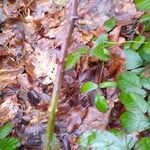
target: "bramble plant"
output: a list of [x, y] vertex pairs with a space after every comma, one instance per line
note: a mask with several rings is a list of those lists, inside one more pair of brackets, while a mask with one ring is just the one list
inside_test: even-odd
[[[150, 129], [150, 95], [147, 93], [150, 89], [150, 77], [144, 75], [143, 71], [144, 71], [146, 66], [150, 64], [150, 39], [145, 37], [144, 35], [136, 35], [132, 41], [126, 41], [124, 45], [124, 50], [126, 57], [125, 67], [125, 71], [121, 74], [116, 82], [112, 81], [105, 81], [101, 83], [94, 83], [90, 81], [83, 83], [80, 90], [84, 95], [95, 90], [99, 89], [116, 87], [120, 90], [119, 99], [124, 106], [126, 110], [120, 117], [120, 122], [124, 130], [123, 131], [119, 131], [115, 129], [108, 131], [104, 131], [96, 130], [88, 131], [83, 134], [80, 139], [80, 145], [81, 149], [86, 149], [90, 148], [94, 149], [115, 150], [128, 150], [132, 149], [139, 150], [150, 150], [150, 137], [143, 137], [138, 140], [137, 135], [141, 132]], [[85, 47], [83, 49], [85, 50], [80, 49], [68, 55], [66, 62], [66, 69], [70, 69], [79, 61], [82, 56], [87, 55], [94, 57], [101, 60], [101, 61], [106, 62], [110, 60], [111, 56], [108, 49], [109, 48], [119, 43], [113, 42], [108, 41], [108, 34], [102, 34], [99, 38], [95, 40], [93, 48], [89, 49]], [[144, 25], [144, 32], [150, 31], [150, 0], [134, 0], [136, 5], [139, 10], [145, 12], [139, 21], [141, 23]], [[108, 103], [105, 97], [101, 93], [97, 92], [95, 98], [95, 105], [98, 110], [103, 113], [107, 112], [108, 108]], [[115, 18], [109, 18], [104, 24], [105, 31], [109, 32], [116, 26], [116, 22]]]

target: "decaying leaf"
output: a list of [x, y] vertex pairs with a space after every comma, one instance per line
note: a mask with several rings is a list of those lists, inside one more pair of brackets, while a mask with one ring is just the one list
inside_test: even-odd
[[11, 70], [7, 70], [1, 69], [0, 72], [0, 88], [2, 85], [6, 85], [4, 84], [9, 83], [14, 82], [14, 81], [18, 75], [22, 73], [24, 69], [25, 68], [16, 68], [18, 69]]
[[[32, 47], [27, 47], [30, 45], [26, 44], [27, 55], [26, 53], [26, 56], [25, 65], [27, 73], [28, 73], [33, 80], [40, 78], [44, 79], [43, 80], [42, 83], [46, 85], [50, 84], [51, 83], [55, 80], [55, 78], [57, 67], [57, 53], [59, 52], [52, 54], [52, 53], [48, 48], [49, 41], [45, 39], [41, 39], [43, 40], [39, 41], [39, 46], [38, 44], [36, 48], [35, 46], [35, 50], [33, 54], [29, 54], [34, 50], [30, 48]], [[43, 45], [40, 45], [42, 41]]]
[[11, 120], [16, 116], [19, 109], [19, 105], [18, 105], [16, 96], [14, 94], [13, 96], [9, 96], [5, 98], [3, 102], [1, 103], [0, 108], [0, 121], [1, 123], [5, 123]]

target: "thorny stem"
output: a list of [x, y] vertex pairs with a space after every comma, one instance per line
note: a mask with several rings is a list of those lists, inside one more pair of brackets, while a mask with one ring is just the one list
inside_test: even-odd
[[47, 125], [46, 138], [44, 148], [44, 150], [50, 150], [50, 143], [53, 137], [54, 130], [55, 126], [55, 121], [57, 108], [59, 96], [60, 95], [60, 91], [63, 77], [64, 69], [65, 59], [67, 54], [67, 50], [69, 46], [70, 41], [72, 33], [74, 28], [75, 16], [77, 16], [77, 8], [78, 0], [70, 0], [69, 4], [70, 4], [68, 8], [67, 9], [67, 18], [64, 30], [64, 35], [62, 37], [62, 42], [61, 53], [59, 62], [57, 70], [56, 77], [54, 85], [54, 87], [52, 95], [51, 103], [49, 104], [48, 111], [48, 120]]

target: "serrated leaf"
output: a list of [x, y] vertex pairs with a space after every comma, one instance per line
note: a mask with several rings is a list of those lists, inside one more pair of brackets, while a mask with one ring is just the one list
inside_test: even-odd
[[125, 132], [121, 130], [114, 129], [113, 128], [110, 132], [117, 136], [122, 142], [124, 146], [123, 145], [124, 149], [123, 147], [124, 150], [128, 150], [132, 149], [136, 142], [137, 142], [138, 138], [137, 139], [136, 135], [132, 135], [128, 134]]
[[146, 11], [150, 10], [150, 0], [134, 0], [135, 3], [137, 7], [140, 11]]
[[69, 54], [68, 55], [66, 59], [65, 68], [68, 70], [72, 68], [74, 66], [75, 66], [76, 63], [80, 60], [81, 56], [85, 54], [87, 52], [87, 48], [86, 47], [82, 47], [84, 48], [81, 48], [78, 50]]
[[150, 63], [150, 41], [148, 41], [148, 43], [143, 44], [139, 49], [138, 51], [143, 60], [144, 60], [148, 63]]
[[100, 149], [104, 150], [102, 149], [109, 150], [121, 150], [122, 146], [122, 145], [119, 139], [113, 134], [109, 132], [105, 131], [95, 130], [91, 130], [93, 131], [88, 131], [83, 134], [80, 139], [80, 146], [83, 148], [88, 149], [92, 148], [93, 149]]
[[142, 68], [137, 68], [133, 70], [130, 70], [133, 72], [139, 75], [144, 71], [144, 67], [140, 67]]
[[148, 108], [148, 104], [147, 103], [144, 99], [144, 98], [136, 94], [126, 92], [122, 91], [119, 96], [120, 101], [122, 102], [128, 111], [135, 113], [143, 113], [143, 114], [147, 112]]
[[[145, 36], [141, 35], [137, 35], [133, 40], [133, 44], [132, 42], [131, 47], [132, 50], [137, 51], [146, 39]], [[135, 42], [134, 43], [134, 41], [135, 41]]]
[[131, 72], [125, 72], [121, 74], [118, 79], [117, 84], [117, 85], [120, 90], [124, 90], [125, 91], [134, 93], [138, 94], [142, 96], [146, 96], [146, 92], [142, 89], [141, 90], [142, 86], [140, 81], [140, 77], [138, 77], [135, 73]]
[[81, 86], [80, 91], [85, 94], [94, 90], [99, 87], [98, 86], [98, 85], [90, 81], [88, 82], [86, 82]]
[[138, 139], [136, 136], [137, 135], [132, 135], [128, 134], [124, 136], [121, 138], [121, 139], [124, 144], [124, 145], [125, 148], [123, 149], [127, 150], [131, 150], [134, 146]]
[[139, 132], [143, 131], [149, 128], [150, 124], [150, 122], [148, 118], [142, 114], [140, 113], [141, 114], [137, 114], [130, 112], [126, 112], [122, 114], [120, 118], [121, 124], [123, 127], [128, 133]]
[[144, 88], [148, 90], [150, 90], [150, 77], [141, 77], [141, 83]]
[[108, 34], [103, 34], [99, 36], [94, 42], [94, 47], [95, 47], [101, 43], [105, 43], [108, 42]]
[[80, 139], [80, 147], [84, 149], [102, 150], [128, 150], [132, 148], [137, 140], [137, 138], [133, 136], [129, 135], [125, 135], [121, 137], [119, 135], [119, 137], [110, 132], [106, 131], [96, 130], [91, 130], [93, 131], [88, 131], [82, 134], [81, 138]]
[[11, 123], [6, 123], [4, 126], [0, 127], [0, 139], [2, 139], [6, 137], [8, 135], [9, 135], [12, 130], [13, 126]]
[[139, 54], [136, 52], [132, 50], [131, 50], [127, 49], [129, 50], [124, 50], [126, 57], [126, 63], [125, 63], [127, 70], [131, 70], [139, 67], [143, 64], [143, 62]]
[[8, 137], [8, 138], [1, 139], [0, 142], [0, 150], [16, 150], [21, 144], [19, 140], [15, 138]]
[[97, 46], [93, 49], [90, 51], [91, 55], [96, 57], [101, 60], [106, 61], [108, 61], [110, 59], [110, 55], [107, 49], [103, 47], [100, 46], [102, 45], [99, 45]]
[[105, 21], [104, 26], [105, 30], [108, 32], [112, 30], [115, 26], [117, 21], [116, 20], [114, 17], [111, 18]]
[[95, 99], [95, 104], [97, 109], [101, 112], [107, 112], [107, 111], [109, 107], [107, 102], [104, 96], [100, 95], [100, 93], [97, 93]]
[[134, 149], [137, 150], [150, 150], [150, 137], [142, 137], [136, 144]]
[[113, 81], [106, 81], [108, 82], [103, 82], [99, 84], [99, 87], [102, 88], [112, 88], [117, 86], [117, 83]]

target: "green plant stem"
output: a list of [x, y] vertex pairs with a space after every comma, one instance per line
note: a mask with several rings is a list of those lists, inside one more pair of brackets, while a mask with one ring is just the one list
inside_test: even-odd
[[61, 86], [64, 72], [65, 60], [67, 53], [67, 49], [68, 49], [71, 37], [74, 28], [74, 24], [77, 14], [77, 8], [78, 0], [70, 0], [69, 5], [69, 6], [66, 13], [67, 13], [67, 19], [66, 23], [64, 27], [64, 35], [62, 36], [62, 40], [61, 55], [58, 64], [57, 70], [56, 77], [54, 85], [54, 87], [52, 95], [51, 103], [49, 104], [48, 111], [48, 119], [47, 126], [46, 137], [44, 146], [44, 150], [51, 150], [50, 146], [50, 142], [51, 142], [53, 137], [55, 125], [55, 121], [57, 109], [58, 102]]

